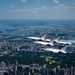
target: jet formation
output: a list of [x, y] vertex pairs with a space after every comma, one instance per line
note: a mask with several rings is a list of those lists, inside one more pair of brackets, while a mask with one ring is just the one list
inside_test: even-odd
[[71, 40], [59, 40], [59, 37], [55, 39], [46, 39], [46, 34], [42, 35], [44, 36], [36, 36], [38, 37], [30, 36], [26, 38], [33, 40], [33, 43], [41, 45], [54, 46], [56, 44], [54, 43], [63, 44], [65, 46], [61, 48], [48, 47], [50, 48], [41, 48], [45, 51], [50, 51], [55, 53], [59, 53], [59, 52], [63, 53], [67, 53], [66, 50], [66, 48], [70, 45], [72, 45], [72, 43], [75, 43], [75, 41]]

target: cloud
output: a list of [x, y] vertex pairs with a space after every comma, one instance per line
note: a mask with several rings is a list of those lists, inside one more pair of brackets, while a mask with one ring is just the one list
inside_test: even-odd
[[26, 0], [21, 0], [21, 2], [26, 2]]
[[46, 6], [42, 6], [39, 8], [34, 8], [34, 10], [40, 11], [44, 10], [47, 10], [49, 8]]
[[32, 9], [15, 9], [17, 10], [12, 10], [13, 13], [17, 13], [26, 12], [32, 12], [33, 13], [38, 12], [36, 10]]
[[56, 6], [52, 7], [55, 9], [58, 7]]
[[61, 10], [67, 11], [69, 9], [70, 11], [71, 7], [69, 6], [64, 5], [62, 4], [57, 5], [59, 6], [54, 6], [53, 9], [56, 10], [60, 10], [63, 11]]
[[10, 6], [10, 8], [14, 8], [14, 6]]
[[19, 11], [26, 12], [26, 9], [22, 9]]
[[49, 8], [46, 6], [41, 6], [41, 9], [46, 10]]
[[62, 4], [60, 4], [59, 7], [68, 8], [68, 7]]
[[72, 6], [70, 5], [67, 6], [70, 8], [72, 8]]
[[54, 4], [55, 3], [59, 4], [59, 1], [58, 0], [54, 0]]
[[22, 9], [12, 10], [13, 13], [20, 12], [29, 12], [36, 13], [41, 11], [45, 11], [49, 8], [46, 6], [41, 6], [40, 8], [36, 8], [28, 9], [30, 8], [24, 9]]
[[20, 10], [17, 9], [15, 10], [10, 11], [13, 13], [20, 12]]

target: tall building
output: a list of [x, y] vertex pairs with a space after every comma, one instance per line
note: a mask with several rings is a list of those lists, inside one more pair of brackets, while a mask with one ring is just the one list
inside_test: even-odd
[[59, 74], [60, 75], [66, 75], [65, 69], [63, 68], [64, 69], [60, 69]]

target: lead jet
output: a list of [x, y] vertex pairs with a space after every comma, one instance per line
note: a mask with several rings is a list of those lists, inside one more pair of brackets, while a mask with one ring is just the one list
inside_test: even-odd
[[59, 53], [59, 52], [63, 53], [67, 53], [66, 50], [66, 48], [70, 45], [67, 45], [62, 48], [43, 48], [43, 50], [48, 51], [50, 51], [55, 53]]
[[29, 39], [36, 40], [45, 40], [46, 34], [42, 36], [33, 37], [35, 36], [26, 37]]

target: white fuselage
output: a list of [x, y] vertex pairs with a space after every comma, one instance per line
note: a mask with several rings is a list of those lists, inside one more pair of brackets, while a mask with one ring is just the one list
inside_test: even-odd
[[70, 41], [66, 40], [54, 40], [55, 42], [63, 44], [67, 44], [71, 45], [72, 43]]
[[34, 43], [44, 45], [52, 45], [53, 47], [54, 44], [50, 42], [42, 41], [34, 41]]
[[58, 49], [49, 48], [45, 48], [42, 50], [49, 51], [56, 53], [63, 52], [61, 53], [66, 53], [66, 51], [61, 49], [62, 50]]
[[44, 41], [49, 42], [52, 40], [50, 39], [44, 39]]
[[44, 38], [42, 37], [27, 37], [27, 38], [35, 40], [44, 40]]

